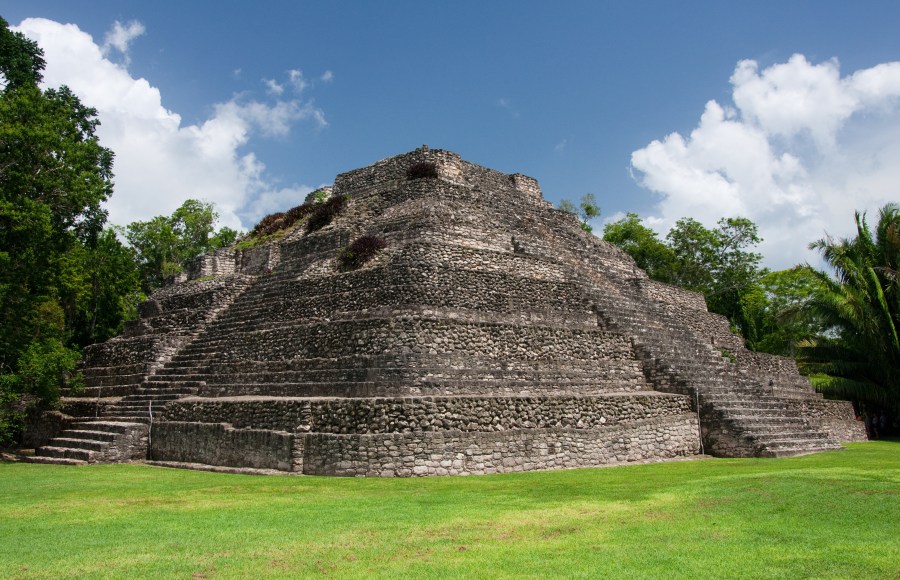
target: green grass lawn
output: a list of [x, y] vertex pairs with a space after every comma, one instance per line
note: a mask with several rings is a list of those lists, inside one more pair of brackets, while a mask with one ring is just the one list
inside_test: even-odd
[[0, 464], [0, 577], [290, 577], [324, 575], [343, 577], [543, 577], [552, 576], [762, 578], [844, 577], [849, 578], [900, 578], [900, 441], [878, 441], [848, 445], [848, 450], [788, 459], [725, 459], [594, 469], [471, 477], [408, 479], [351, 479], [231, 475], [126, 465], [105, 465], [76, 468], [12, 463]]

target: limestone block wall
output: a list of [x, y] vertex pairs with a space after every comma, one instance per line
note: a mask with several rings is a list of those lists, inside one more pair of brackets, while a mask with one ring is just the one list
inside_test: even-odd
[[150, 458], [158, 460], [224, 466], [246, 467], [292, 471], [294, 438], [292, 434], [278, 431], [250, 429], [234, 429], [229, 424], [210, 423], [160, 422], [154, 424], [150, 449]]
[[45, 411], [35, 412], [33, 411], [26, 416], [26, 426], [21, 444], [23, 449], [34, 449], [46, 445], [52, 439], [59, 436], [64, 430], [70, 426], [72, 417], [60, 411]]
[[192, 280], [205, 277], [232, 274], [236, 272], [236, 252], [234, 248], [221, 248], [214, 251], [191, 260], [185, 267], [185, 272], [187, 280]]
[[855, 415], [852, 405], [849, 401], [843, 401], [819, 399], [792, 399], [788, 403], [791, 414], [807, 422], [811, 425], [823, 429], [838, 441], [847, 442], [868, 440], [863, 421], [855, 419]]

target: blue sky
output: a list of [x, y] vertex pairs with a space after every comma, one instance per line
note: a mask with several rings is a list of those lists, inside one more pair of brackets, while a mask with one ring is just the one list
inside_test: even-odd
[[48, 84], [67, 84], [101, 115], [101, 140], [117, 153], [117, 189], [109, 205], [111, 221], [121, 224], [170, 212], [189, 196], [216, 202], [224, 224], [250, 228], [261, 215], [296, 205], [311, 188], [331, 182], [336, 174], [422, 145], [453, 150], [469, 161], [507, 172], [520, 172], [537, 178], [550, 202], [594, 192], [607, 220], [633, 210], [663, 233], [680, 217], [692, 216], [712, 226], [719, 217], [743, 214], [760, 224], [766, 263], [775, 268], [814, 258], [805, 245], [825, 233], [850, 234], [854, 209], [871, 210], [899, 199], [900, 155], [900, 2], [863, 2], [469, 2], [88, 2], [2, 1], [0, 15], [46, 49]]

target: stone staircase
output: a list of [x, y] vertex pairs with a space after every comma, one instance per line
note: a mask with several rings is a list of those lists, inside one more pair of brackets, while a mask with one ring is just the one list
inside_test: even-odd
[[[598, 314], [605, 324], [632, 337], [639, 356], [643, 359], [648, 380], [660, 390], [691, 395], [699, 405], [704, 444], [709, 452], [717, 455], [779, 457], [841, 448], [840, 444], [825, 432], [811, 426], [789, 411], [790, 398], [821, 399], [822, 395], [815, 392], [806, 380], [798, 374], [793, 377], [772, 377], [741, 366], [727, 358], [731, 351], [724, 352], [707, 340], [700, 338], [670, 313], [647, 300], [640, 301], [625, 287], [611, 293], [611, 287], [595, 288], [591, 292]], [[729, 344], [730, 349], [738, 350], [742, 345]], [[711, 315], [697, 312], [698, 316]]]
[[[32, 462], [76, 465], [90, 463], [108, 463], [147, 459], [154, 417], [159, 415], [167, 403], [196, 393], [202, 382], [186, 380], [172, 382], [157, 376], [167, 363], [158, 360], [150, 366], [131, 364], [87, 369], [87, 392], [122, 397], [113, 404], [99, 407], [95, 417], [74, 417], [60, 434], [35, 450], [35, 455], [28, 459]], [[198, 330], [206, 327], [218, 317], [255, 282], [255, 277], [235, 277], [235, 283], [207, 308], [202, 309], [191, 327], [177, 326], [169, 333], [176, 337], [166, 357], [170, 360], [196, 340], [202, 333]], [[158, 328], [165, 325], [151, 323], [157, 318], [166, 320], [190, 309], [178, 308], [157, 316], [140, 319], [130, 325], [130, 334], [137, 337], [167, 334]]]
[[123, 397], [116, 403], [103, 409], [102, 415], [94, 418], [75, 418], [70, 426], [43, 446], [36, 449], [34, 456], [28, 459], [32, 462], [75, 465], [90, 463], [107, 463], [146, 459], [154, 415], [161, 412], [167, 403], [195, 393], [196, 388], [186, 384], [170, 387], [148, 382], [148, 386], [139, 387], [135, 393]]
[[648, 298], [641, 286], [646, 276], [614, 255], [602, 255], [619, 250], [598, 248], [599, 241], [547, 222], [538, 225], [543, 237], [519, 241], [523, 252], [556, 263], [583, 287], [601, 326], [631, 338], [636, 354], [642, 362], [647, 380], [655, 390], [689, 395], [698, 409], [705, 452], [715, 455], [749, 457], [781, 457], [841, 448], [838, 441], [790, 408], [795, 401], [822, 401], [822, 395], [814, 391], [808, 380], [800, 375], [792, 360], [778, 374], [754, 365], [759, 359], [776, 360], [773, 356], [747, 351], [741, 338], [731, 333], [726, 319], [705, 310], [694, 310]]

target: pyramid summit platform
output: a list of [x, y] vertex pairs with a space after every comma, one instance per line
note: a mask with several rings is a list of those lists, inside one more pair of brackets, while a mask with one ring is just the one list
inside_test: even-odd
[[[303, 215], [295, 224], [252, 246], [226, 248], [197, 259], [182, 278], [154, 293], [122, 336], [86, 349], [84, 371], [88, 387], [80, 398], [66, 398], [64, 413], [48, 414], [31, 435], [41, 444], [34, 459], [72, 463], [138, 460], [325, 475], [405, 476], [489, 473], [593, 466], [689, 457], [701, 453], [734, 457], [791, 455], [840, 448], [839, 442], [866, 438], [848, 402], [822, 400], [789, 359], [748, 351], [722, 316], [709, 313], [701, 295], [650, 280], [623, 251], [582, 230], [575, 216], [552, 208], [533, 178], [481, 168], [451, 152], [424, 147], [335, 177], [328, 223], [311, 227], [308, 222], [322, 217], [312, 201], [290, 215]], [[353, 260], [353, 248], [373, 247], [369, 261]]]

